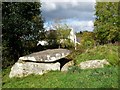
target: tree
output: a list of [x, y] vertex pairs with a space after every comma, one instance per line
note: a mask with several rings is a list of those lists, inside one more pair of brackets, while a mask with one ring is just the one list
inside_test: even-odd
[[95, 27], [94, 31], [96, 36], [95, 37], [96, 41], [100, 44], [111, 43], [113, 43], [120, 40], [120, 30], [118, 29], [119, 21], [118, 16], [119, 18], [118, 12], [118, 8], [119, 2], [97, 2], [96, 5], [96, 14], [95, 12], [96, 17], [94, 25]]
[[69, 49], [74, 47], [74, 43], [71, 41], [69, 37], [71, 29], [68, 25], [64, 24], [66, 25], [61, 25], [59, 24], [55, 26], [55, 28], [57, 32], [57, 42], [59, 46], [59, 49], [61, 45], [62, 48], [68, 48]]
[[81, 38], [82, 36], [81, 41], [81, 45], [85, 47], [83, 48], [88, 48], [89, 46], [89, 48], [93, 47], [95, 43], [94, 38], [94, 34], [95, 33], [91, 32], [86, 31], [88, 32], [85, 31], [83, 32], [82, 33]]
[[57, 37], [58, 37], [57, 34], [56, 30], [50, 30], [46, 32], [46, 36], [48, 44], [47, 48], [58, 48]]
[[40, 8], [41, 7], [41, 3], [37, 2], [2, 2], [2, 35], [3, 51], [2, 50], [3, 56], [3, 66], [6, 66], [12, 64], [17, 61], [19, 57], [30, 53], [34, 52], [36, 46], [39, 39], [43, 39], [44, 38], [44, 34], [43, 21]]

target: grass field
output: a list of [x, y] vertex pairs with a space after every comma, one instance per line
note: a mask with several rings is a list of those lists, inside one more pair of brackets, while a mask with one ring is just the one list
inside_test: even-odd
[[42, 75], [30, 75], [26, 77], [20, 78], [14, 78], [10, 79], [8, 76], [10, 71], [10, 67], [9, 66], [6, 70], [5, 68], [2, 73], [3, 77], [2, 88], [118, 88], [118, 75], [119, 77], [117, 62], [119, 61], [118, 54], [118, 50], [117, 52], [118, 47], [116, 46], [100, 46], [95, 48], [87, 50], [86, 52], [81, 54], [77, 56], [76, 57], [77, 62], [80, 63], [81, 61], [97, 59], [107, 59], [111, 64], [110, 66], [106, 66], [103, 68], [96, 69], [92, 69], [82, 70], [75, 66], [71, 67], [68, 72], [52, 71], [41, 76]]
[[16, 78], [10, 79], [8, 78], [9, 70], [7, 70], [4, 72], [8, 74], [3, 74], [3, 88], [118, 88], [118, 68], [116, 67], [107, 67], [100, 69], [84, 70], [76, 69], [78, 70], [71, 70], [68, 72], [67, 73], [63, 72], [56, 71], [52, 71], [48, 73], [43, 75], [44, 76], [36, 75], [32, 75], [22, 78]]

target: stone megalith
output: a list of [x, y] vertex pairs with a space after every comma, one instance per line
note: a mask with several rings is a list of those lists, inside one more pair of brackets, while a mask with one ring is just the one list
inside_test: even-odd
[[105, 64], [106, 65], [109, 65], [109, 61], [108, 63], [107, 60], [103, 59], [104, 60], [90, 60], [83, 62], [81, 62], [78, 66], [82, 69], [88, 69], [99, 68], [103, 68]]
[[28, 62], [24, 62], [22, 63], [16, 62], [11, 69], [11, 71], [9, 75], [10, 78], [15, 77], [21, 77], [26, 76], [32, 74], [41, 75], [47, 72], [47, 71], [54, 70], [60, 70], [60, 63], [59, 62], [53, 63], [40, 63]]
[[36, 74], [41, 75], [47, 72], [47, 71], [54, 70], [60, 70], [61, 68], [61, 64], [60, 66], [61, 62], [60, 64], [59, 59], [65, 58], [66, 56], [70, 54], [70, 51], [66, 49], [50, 49], [48, 50], [42, 51], [30, 54], [31, 55], [27, 55], [19, 58], [19, 60], [15, 63], [11, 69], [11, 71], [9, 75], [10, 78], [15, 77], [21, 77], [26, 76], [32, 74]]

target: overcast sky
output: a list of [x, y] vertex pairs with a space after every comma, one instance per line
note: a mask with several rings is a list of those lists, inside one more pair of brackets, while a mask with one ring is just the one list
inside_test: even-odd
[[55, 0], [42, 0], [42, 14], [45, 20], [44, 26], [46, 27], [44, 28], [50, 29], [48, 28], [53, 26], [51, 25], [53, 25], [55, 20], [59, 19], [61, 20], [61, 24], [66, 24], [73, 28], [76, 32], [87, 30], [89, 31], [93, 31], [93, 22], [95, 17], [94, 15], [95, 11], [94, 6], [95, 8], [95, 1], [93, 0], [84, 0], [84, 2], [80, 0], [66, 0], [62, 1], [62, 0], [61, 1]]

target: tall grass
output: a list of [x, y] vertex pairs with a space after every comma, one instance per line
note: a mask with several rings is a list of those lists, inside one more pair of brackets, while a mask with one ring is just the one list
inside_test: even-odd
[[100, 59], [99, 60], [105, 59], [112, 65], [118, 65], [120, 60], [118, 56], [118, 46], [108, 45], [101, 45], [96, 47], [95, 47], [91, 49], [87, 49], [85, 53], [79, 54], [81, 55], [76, 56], [75, 60], [77, 61], [77, 65], [78, 64], [83, 61], [92, 60]]

